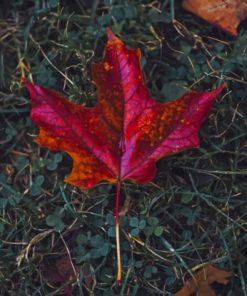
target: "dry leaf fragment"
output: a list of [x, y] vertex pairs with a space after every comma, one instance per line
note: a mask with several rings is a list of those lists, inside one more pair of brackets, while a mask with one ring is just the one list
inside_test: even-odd
[[228, 272], [217, 268], [209, 264], [208, 264], [195, 274], [194, 277], [186, 281], [184, 286], [180, 291], [175, 294], [175, 296], [192, 296], [195, 292], [199, 296], [216, 296], [215, 291], [211, 288], [210, 284], [216, 282], [220, 284], [226, 285], [229, 281], [229, 277], [232, 275], [231, 272]]
[[191, 12], [200, 17], [206, 21], [220, 28], [235, 37], [237, 36], [237, 28], [240, 22], [247, 17], [247, 0], [203, 0], [205, 1], [199, 0], [184, 0], [182, 4], [185, 9]]
[[[53, 265], [48, 264], [44, 264], [42, 267], [42, 273], [43, 275], [47, 280], [49, 284], [55, 287], [61, 286], [67, 282], [71, 281], [75, 281], [76, 279], [79, 275], [80, 270], [80, 266], [72, 265], [70, 258], [68, 255], [66, 255], [62, 257], [58, 259], [57, 259]], [[73, 288], [72, 286], [69, 282], [61, 291], [61, 295], [67, 295], [65, 296], [73, 295]]]

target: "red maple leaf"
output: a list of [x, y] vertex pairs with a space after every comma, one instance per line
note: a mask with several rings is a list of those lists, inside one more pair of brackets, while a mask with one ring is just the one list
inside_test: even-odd
[[36, 142], [50, 149], [66, 151], [73, 158], [73, 169], [66, 181], [74, 185], [89, 188], [103, 180], [117, 184], [116, 205], [116, 227], [118, 268], [117, 279], [121, 280], [121, 262], [120, 258], [118, 213], [119, 203], [120, 183], [126, 180], [131, 180], [140, 183], [147, 183], [155, 177], [155, 162], [162, 157], [177, 153], [189, 148], [199, 147], [198, 131], [208, 112], [213, 101], [222, 90], [224, 86], [210, 92], [189, 92], [177, 100], [166, 103], [159, 103], [151, 97], [144, 81], [140, 66], [140, 49], [127, 49], [123, 42], [107, 29], [108, 40], [103, 60], [92, 67], [92, 75], [98, 91], [98, 102], [95, 107], [89, 108], [75, 104], [62, 97], [56, 92], [31, 83], [25, 82], [31, 96], [32, 104], [31, 118], [39, 126], [40, 130]]

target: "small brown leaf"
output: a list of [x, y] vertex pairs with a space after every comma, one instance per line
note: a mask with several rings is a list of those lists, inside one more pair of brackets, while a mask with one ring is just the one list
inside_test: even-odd
[[[80, 267], [78, 266], [72, 265], [71, 259], [68, 255], [64, 255], [64, 256], [56, 260], [54, 264], [45, 264], [42, 268], [42, 273], [45, 278], [49, 284], [55, 287], [61, 286], [64, 284], [69, 281], [75, 281], [80, 271]], [[73, 289], [71, 284], [66, 285], [61, 292], [62, 294], [60, 295], [72, 295], [72, 291]]]
[[79, 274], [80, 268], [79, 266], [71, 265], [73, 264], [71, 261], [70, 257], [67, 254], [56, 261], [56, 264], [55, 264], [58, 271], [66, 280], [75, 280]]
[[209, 264], [208, 264], [195, 274], [194, 277], [186, 281], [184, 287], [174, 295], [177, 296], [192, 296], [195, 292], [199, 296], [216, 296], [215, 292], [214, 291], [210, 286], [211, 283], [217, 282], [217, 283], [226, 285], [229, 281], [229, 277], [231, 276], [231, 272], [228, 272], [217, 268]]
[[237, 28], [240, 22], [247, 17], [247, 0], [203, 0], [205, 1], [197, 0], [184, 0], [182, 4], [185, 9], [191, 12], [200, 17], [206, 21], [220, 28], [235, 37], [237, 36]]

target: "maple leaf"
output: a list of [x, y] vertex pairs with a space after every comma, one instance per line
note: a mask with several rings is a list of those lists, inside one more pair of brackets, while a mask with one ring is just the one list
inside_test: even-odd
[[196, 293], [201, 296], [216, 296], [215, 292], [214, 291], [210, 286], [211, 283], [217, 282], [217, 283], [226, 285], [229, 281], [229, 277], [231, 277], [231, 272], [227, 272], [223, 270], [217, 268], [209, 264], [207, 265], [206, 265], [199, 271], [194, 275], [194, 277], [185, 282], [184, 286], [180, 291], [175, 294], [175, 296], [191, 296], [195, 294], [193, 293]]
[[247, 0], [203, 0], [205, 1], [197, 0], [184, 0], [182, 4], [185, 9], [193, 13], [212, 24], [220, 28], [235, 37], [237, 36], [237, 28], [240, 22], [247, 17]]
[[107, 28], [107, 35], [108, 39], [103, 60], [92, 67], [92, 75], [98, 91], [98, 102], [95, 107], [89, 108], [72, 103], [54, 91], [28, 82], [24, 82], [30, 93], [32, 102], [31, 118], [40, 128], [36, 142], [41, 145], [53, 150], [64, 150], [73, 158], [73, 168], [71, 174], [65, 181], [77, 186], [90, 188], [103, 180], [113, 183], [117, 183], [116, 200], [116, 231], [118, 268], [117, 279], [121, 280], [121, 268], [119, 234], [119, 224], [118, 220], [119, 212], [120, 183], [126, 180], [130, 180], [139, 183], [147, 183], [155, 177], [155, 162], [162, 157], [177, 153], [189, 148], [199, 147], [198, 131], [208, 112], [212, 103], [225, 86], [222, 86], [212, 92], [189, 92], [175, 101], [160, 104], [151, 97], [146, 87], [140, 65], [140, 49], [127, 49], [123, 42]]

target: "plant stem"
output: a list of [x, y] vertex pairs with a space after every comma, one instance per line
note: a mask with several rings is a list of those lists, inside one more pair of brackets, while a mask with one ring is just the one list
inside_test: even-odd
[[120, 285], [122, 280], [122, 267], [121, 258], [120, 247], [119, 228], [119, 212], [120, 194], [120, 181], [117, 182], [116, 195], [116, 202], [115, 217], [115, 221], [116, 237], [116, 241], [117, 259], [117, 284]]

